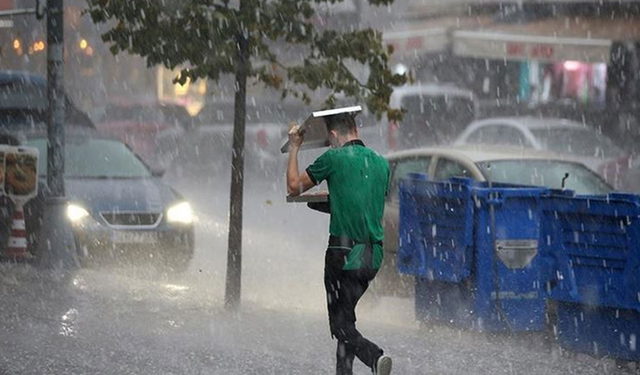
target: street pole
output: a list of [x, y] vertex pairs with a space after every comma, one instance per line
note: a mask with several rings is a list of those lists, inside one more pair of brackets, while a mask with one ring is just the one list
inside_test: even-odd
[[61, 197], [65, 195], [63, 178], [64, 172], [64, 160], [63, 156], [64, 142], [65, 105], [63, 83], [63, 63], [64, 41], [63, 17], [64, 13], [63, 0], [48, 0], [47, 5], [47, 67], [48, 99], [49, 105], [47, 129], [48, 136], [47, 183], [51, 197]]
[[47, 156], [47, 185], [48, 189], [42, 214], [43, 223], [38, 238], [38, 255], [40, 266], [49, 269], [63, 273], [70, 271], [78, 267], [77, 251], [73, 234], [66, 216], [67, 202], [65, 198], [64, 179], [64, 148], [65, 100], [63, 79], [64, 53], [63, 17], [64, 13], [63, 0], [47, 0], [47, 91], [48, 103], [47, 128], [48, 141]]

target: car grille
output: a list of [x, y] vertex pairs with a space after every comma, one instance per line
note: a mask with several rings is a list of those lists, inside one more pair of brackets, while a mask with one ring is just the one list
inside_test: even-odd
[[161, 213], [148, 213], [126, 212], [100, 212], [102, 217], [110, 226], [117, 226], [138, 227], [142, 226], [146, 227], [150, 226], [154, 226], [158, 224], [161, 218]]

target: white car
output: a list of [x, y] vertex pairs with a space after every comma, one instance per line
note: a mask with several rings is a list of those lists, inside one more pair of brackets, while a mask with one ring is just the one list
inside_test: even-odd
[[574, 157], [602, 176], [608, 182], [617, 188], [622, 188], [622, 176], [632, 165], [632, 155], [616, 145], [614, 141], [592, 128], [580, 123], [564, 119], [550, 118], [518, 117], [484, 119], [471, 123], [454, 142], [455, 145], [470, 144], [499, 145], [509, 145], [550, 151], [556, 153]]
[[405, 110], [404, 118], [401, 122], [391, 121], [372, 122], [364, 125], [359, 129], [360, 136], [366, 145], [382, 153], [411, 148], [447, 144], [451, 143], [457, 135], [461, 133], [467, 124], [477, 118], [479, 107], [478, 103], [472, 91], [447, 84], [425, 83], [418, 83], [394, 88], [389, 102], [390, 108], [401, 108]]
[[497, 146], [467, 146], [419, 148], [391, 153], [386, 156], [390, 166], [391, 176], [389, 191], [386, 202], [383, 223], [385, 231], [384, 248], [386, 253], [382, 267], [372, 289], [378, 294], [406, 296], [411, 295], [414, 281], [413, 277], [399, 274], [397, 268], [399, 213], [399, 181], [406, 178], [408, 173], [425, 173], [430, 180], [440, 181], [455, 177], [466, 177], [478, 181], [488, 181], [521, 185], [544, 186], [557, 189], [564, 188], [573, 190], [578, 194], [606, 194], [614, 190], [604, 179], [583, 164], [556, 154], [517, 147]]

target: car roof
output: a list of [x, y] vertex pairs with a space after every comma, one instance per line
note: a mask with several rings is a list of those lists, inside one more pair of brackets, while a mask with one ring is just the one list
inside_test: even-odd
[[478, 123], [495, 122], [502, 122], [515, 123], [531, 130], [538, 130], [542, 129], [545, 130], [553, 128], [578, 129], [581, 130], [587, 130], [591, 129], [584, 124], [571, 120], [559, 118], [544, 118], [529, 116], [523, 117], [500, 117], [483, 119], [476, 122]]
[[0, 84], [7, 84], [16, 82], [25, 83], [31, 83], [37, 86], [46, 87], [46, 79], [44, 76], [24, 71], [8, 70], [2, 70], [0, 73]]
[[[94, 129], [78, 126], [69, 125], [65, 127], [65, 139], [85, 139], [87, 138], [120, 141], [118, 138], [110, 135], [104, 134]], [[23, 142], [29, 139], [46, 139], [48, 136], [46, 126], [36, 126], [36, 127], [25, 129], [12, 129], [0, 128], [0, 134], [6, 134], [14, 137]]]
[[508, 146], [497, 146], [493, 145], [489, 146], [481, 145], [454, 145], [452, 146], [444, 146], [428, 147], [411, 149], [389, 153], [386, 156], [389, 160], [406, 157], [419, 156], [434, 156], [432, 155], [447, 156], [453, 158], [458, 158], [462, 157], [470, 160], [475, 163], [489, 161], [522, 159], [529, 160], [555, 160], [575, 163], [576, 160], [563, 155], [559, 155], [548, 151], [541, 151], [529, 148]]
[[[35, 107], [30, 107], [26, 108], [4, 108], [0, 109], [0, 126], [15, 125], [20, 128], [33, 121], [46, 121], [46, 109]], [[27, 71], [7, 70], [0, 70], [0, 86], [6, 86], [17, 85], [18, 87], [31, 85], [40, 91], [47, 89], [47, 78], [43, 75], [32, 73]], [[67, 95], [65, 91], [64, 95], [65, 101], [65, 112], [66, 120], [80, 126], [84, 126], [88, 128], [95, 128], [93, 122], [86, 113], [76, 106]]]
[[418, 83], [420, 84], [407, 85], [394, 88], [392, 96], [401, 96], [421, 94], [430, 95], [440, 94], [473, 97], [473, 92], [469, 90], [450, 85], [445, 85], [433, 83]]

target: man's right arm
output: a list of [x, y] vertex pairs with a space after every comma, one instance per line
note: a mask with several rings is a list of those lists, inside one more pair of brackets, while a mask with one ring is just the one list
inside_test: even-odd
[[299, 173], [298, 158], [298, 153], [303, 140], [303, 135], [298, 133], [299, 128], [297, 125], [291, 129], [289, 133], [290, 149], [287, 170], [286, 176], [287, 180], [287, 191], [290, 196], [297, 196], [310, 189], [315, 186], [315, 182], [311, 178], [305, 170], [303, 173]]

